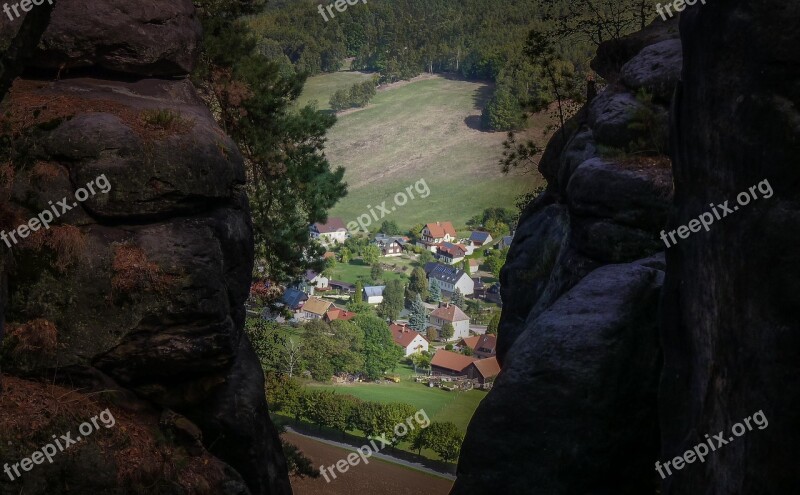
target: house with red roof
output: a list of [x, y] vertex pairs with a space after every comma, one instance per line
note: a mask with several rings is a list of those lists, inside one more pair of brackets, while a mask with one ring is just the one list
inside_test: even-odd
[[460, 262], [464, 260], [467, 254], [467, 248], [460, 244], [455, 244], [448, 242], [442, 242], [436, 246], [436, 258], [443, 262], [452, 265]]
[[494, 335], [486, 334], [480, 336], [472, 348], [474, 355], [481, 359], [495, 357], [496, 353], [497, 337]]
[[501, 369], [498, 361], [496, 357], [492, 357], [485, 359], [480, 359], [472, 362], [464, 370], [469, 378], [477, 380], [482, 384], [493, 381], [496, 376], [500, 373]]
[[342, 309], [335, 307], [333, 307], [324, 314], [323, 320], [329, 323], [333, 321], [340, 320], [348, 321], [351, 320], [357, 316], [357, 313], [352, 312]]
[[495, 357], [486, 359], [479, 359], [473, 356], [466, 356], [462, 354], [450, 351], [442, 350], [438, 350], [432, 359], [431, 364], [431, 368], [434, 375], [444, 375], [462, 377], [476, 380], [482, 384], [493, 381], [500, 371], [500, 367], [499, 363]]
[[439, 329], [446, 323], [451, 323], [454, 329], [454, 334], [450, 340], [458, 340], [469, 337], [470, 321], [468, 316], [457, 306], [450, 303], [440, 303], [440, 307], [435, 310], [430, 314], [429, 323], [433, 326]]
[[426, 224], [420, 233], [420, 240], [417, 244], [435, 253], [437, 245], [446, 242], [455, 242], [457, 239], [457, 234], [451, 222], [438, 222]]
[[404, 357], [419, 352], [428, 351], [429, 347], [429, 343], [427, 339], [410, 327], [406, 323], [400, 324], [394, 323], [389, 326], [393, 336], [394, 343], [404, 349]]

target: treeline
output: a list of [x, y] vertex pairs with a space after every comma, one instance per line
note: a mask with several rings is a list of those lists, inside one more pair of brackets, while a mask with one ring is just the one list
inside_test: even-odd
[[316, 390], [304, 390], [301, 385], [289, 377], [267, 374], [267, 393], [271, 411], [293, 416], [297, 421], [306, 421], [316, 425], [320, 428], [329, 428], [343, 433], [360, 431], [368, 438], [385, 436], [393, 448], [404, 442], [419, 453], [424, 449], [430, 449], [447, 462], [451, 462], [458, 458], [463, 436], [455, 424], [448, 422], [430, 422], [426, 414], [423, 422], [412, 422], [413, 428], [408, 428], [408, 434], [401, 436], [395, 434], [396, 425], [408, 424], [407, 419], [418, 413], [413, 406], [405, 403], [381, 403], [362, 400], [352, 396], [336, 394], [332, 391]]
[[[379, 72], [381, 84], [412, 78], [421, 73], [454, 73], [468, 80], [494, 81], [498, 85], [484, 115], [483, 124], [493, 129], [511, 130], [525, 127], [525, 109], [540, 110], [555, 100], [553, 82], [566, 85], [566, 80], [584, 81], [589, 71], [588, 64], [598, 43], [637, 30], [654, 15], [651, 0], [494, 0], [372, 0], [366, 4], [357, 3], [327, 22], [318, 13], [316, 0], [278, 0], [271, 3], [263, 14], [249, 18], [250, 25], [260, 37], [258, 47], [263, 55], [281, 61], [288, 70], [311, 74], [338, 71], [351, 59], [353, 69]], [[544, 67], [524, 52], [530, 31], [543, 32], [552, 41], [557, 63], [551, 68]]]

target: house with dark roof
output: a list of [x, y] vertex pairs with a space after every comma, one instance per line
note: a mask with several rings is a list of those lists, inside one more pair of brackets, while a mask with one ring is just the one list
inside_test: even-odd
[[291, 288], [287, 288], [282, 297], [281, 301], [285, 306], [291, 310], [296, 312], [300, 310], [305, 302], [310, 297], [305, 293], [297, 289]]
[[444, 242], [437, 245], [436, 250], [436, 258], [443, 262], [451, 265], [463, 261], [466, 255], [466, 247], [461, 245], [448, 242]]
[[472, 348], [474, 355], [479, 358], [482, 359], [490, 358], [496, 356], [497, 337], [494, 335], [486, 334], [480, 336]]
[[[405, 239], [406, 238], [389, 236], [385, 234], [378, 233], [373, 241], [373, 242], [381, 251], [382, 256], [389, 257], [399, 256], [402, 255]], [[402, 245], [400, 241], [403, 241]]]
[[473, 231], [470, 236], [469, 240], [471, 244], [475, 247], [481, 247], [491, 243], [493, 239], [490, 233], [482, 231]]
[[429, 282], [429, 286], [436, 281], [445, 295], [450, 296], [454, 293], [457, 287], [463, 295], [467, 296], [473, 294], [474, 290], [474, 281], [462, 270], [455, 267], [433, 262], [429, 262], [424, 265], [424, 269]]
[[430, 314], [429, 323], [439, 329], [448, 322], [453, 326], [454, 330], [453, 336], [449, 340], [459, 340], [469, 336], [469, 317], [456, 305], [449, 303], [441, 303], [440, 307], [435, 310]]
[[314, 295], [317, 289], [327, 289], [329, 286], [329, 279], [321, 274], [309, 270], [305, 273], [302, 290], [310, 295]]
[[329, 282], [329, 286], [331, 289], [338, 290], [342, 292], [351, 294], [355, 292], [355, 285], [345, 282], [331, 279]]
[[317, 239], [321, 243], [326, 246], [339, 243], [344, 243], [348, 235], [346, 226], [341, 218], [333, 217], [329, 217], [326, 223], [316, 223], [310, 226], [310, 234], [313, 239]]
[[428, 351], [429, 347], [429, 343], [426, 338], [414, 330], [406, 323], [400, 324], [394, 323], [389, 326], [393, 336], [393, 340], [395, 344], [403, 348], [405, 357], [418, 352]]
[[499, 242], [497, 246], [499, 249], [503, 249], [511, 246], [514, 236], [512, 232], [512, 235], [502, 237], [501, 241]]

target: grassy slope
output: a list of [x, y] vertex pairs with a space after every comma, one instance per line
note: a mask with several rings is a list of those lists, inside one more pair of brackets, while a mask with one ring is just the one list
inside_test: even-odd
[[[417, 223], [450, 220], [462, 228], [470, 217], [491, 206], [513, 207], [515, 197], [536, 187], [543, 179], [537, 176], [501, 176], [498, 163], [505, 133], [489, 133], [476, 130], [483, 105], [491, 90], [486, 84], [447, 79], [442, 77], [423, 77], [410, 83], [401, 83], [380, 91], [367, 108], [340, 115], [339, 121], [329, 134], [327, 154], [333, 166], [345, 166], [350, 192], [330, 213], [343, 218], [345, 223], [355, 220], [357, 216], [368, 212], [368, 208], [387, 200], [387, 207], [393, 205], [392, 196], [423, 178], [432, 192], [426, 199], [417, 198], [386, 217], [394, 220], [404, 229]], [[364, 74], [341, 72], [310, 78], [302, 100], [317, 99], [321, 108], [327, 108], [327, 100], [334, 90], [370, 77]]]

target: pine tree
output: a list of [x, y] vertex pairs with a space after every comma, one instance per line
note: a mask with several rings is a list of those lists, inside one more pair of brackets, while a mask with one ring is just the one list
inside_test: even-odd
[[419, 332], [423, 331], [427, 325], [427, 314], [421, 298], [418, 293], [412, 306], [409, 321], [409, 325], [415, 330]]
[[437, 280], [433, 279], [431, 282], [430, 293], [429, 298], [430, 302], [435, 303], [439, 303], [442, 298], [441, 289]]
[[356, 282], [355, 287], [355, 292], [352, 298], [354, 303], [362, 303], [363, 301], [363, 284], [360, 280]]
[[465, 304], [465, 299], [463, 294], [462, 293], [459, 288], [456, 288], [456, 289], [451, 299], [451, 303], [457, 306], [461, 309], [463, 309]]

